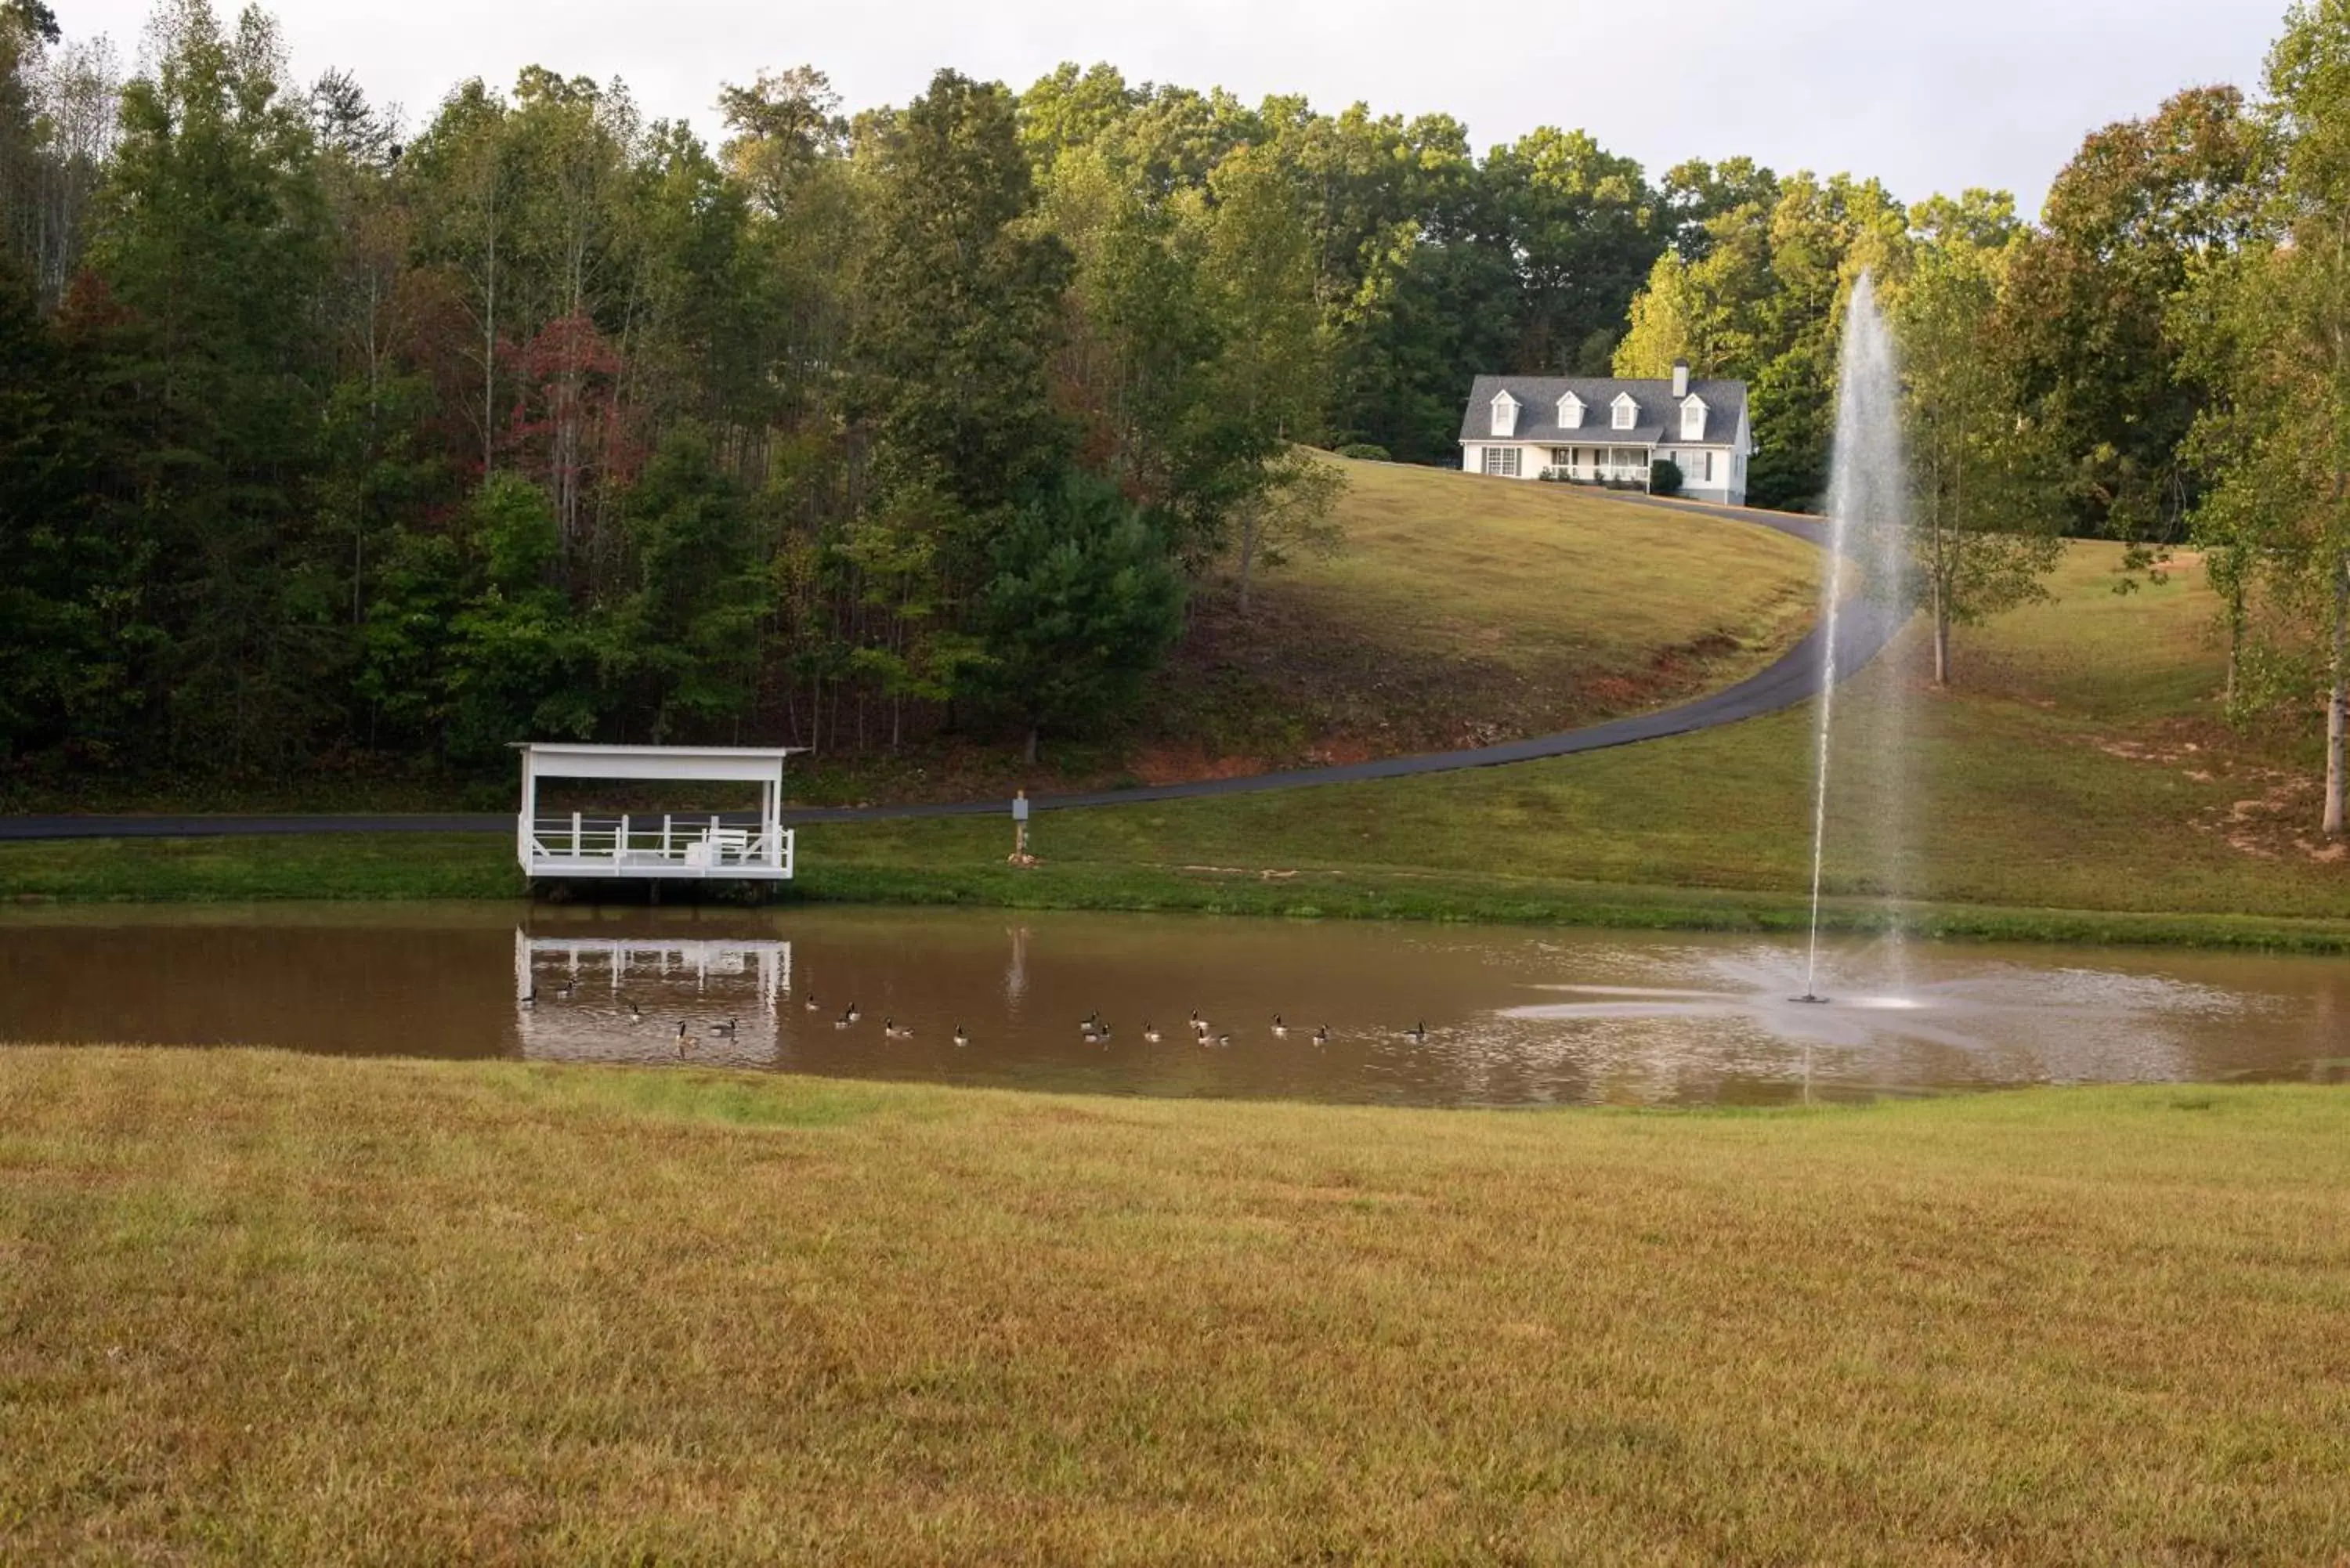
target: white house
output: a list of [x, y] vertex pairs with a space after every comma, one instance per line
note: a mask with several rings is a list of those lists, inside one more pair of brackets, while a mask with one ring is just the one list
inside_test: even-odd
[[1670, 459], [1683, 473], [1682, 494], [1693, 499], [1743, 506], [1752, 444], [1745, 382], [1691, 379], [1686, 364], [1677, 364], [1670, 379], [1481, 376], [1473, 383], [1460, 437], [1466, 472], [1531, 480], [1547, 477], [1648, 489], [1653, 462]]

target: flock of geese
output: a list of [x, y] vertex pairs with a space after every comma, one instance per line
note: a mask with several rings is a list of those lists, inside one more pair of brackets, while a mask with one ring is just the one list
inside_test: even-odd
[[[1229, 1048], [1234, 1041], [1231, 1032], [1215, 1029], [1196, 1009], [1191, 1011], [1186, 1023], [1196, 1044], [1205, 1048]], [[1079, 1033], [1086, 1044], [1107, 1048], [1115, 1035], [1112, 1025], [1096, 1010], [1080, 1022]], [[853, 1001], [832, 1021], [835, 1031], [847, 1032], [863, 1021], [861, 1005]], [[676, 1054], [682, 1058], [699, 1040], [690, 1022], [681, 1020], [674, 1036]], [[884, 1038], [904, 1041], [915, 1037], [913, 1026], [899, 1024], [893, 1016], [882, 1020]], [[732, 1017], [709, 1026], [712, 1036], [729, 1040], [738, 1033], [739, 1021]], [[1278, 1012], [1271, 1020], [1270, 1032], [1276, 1039], [1287, 1039], [1293, 1029]], [[950, 1039], [956, 1048], [968, 1047], [973, 1040], [966, 1027], [958, 1022]], [[1424, 1044], [1430, 1035], [1424, 1019], [1402, 1033], [1415, 1044]], [[1147, 1020], [1139, 1032], [1144, 1043], [1161, 1044], [1165, 1033]], [[1326, 1024], [1315, 1028], [1310, 1039], [1316, 1047], [1328, 1047], [1334, 1038]], [[539, 997], [535, 984], [518, 1000], [525, 1010], [534, 1009]], [[823, 1005], [812, 992], [803, 1000], [803, 1010], [812, 1013], [823, 1012]], [[641, 1023], [647, 1015], [633, 999], [627, 1003], [631, 1023]], [[576, 992], [576, 982], [567, 979], [556, 992], [556, 998], [568, 1001]]]

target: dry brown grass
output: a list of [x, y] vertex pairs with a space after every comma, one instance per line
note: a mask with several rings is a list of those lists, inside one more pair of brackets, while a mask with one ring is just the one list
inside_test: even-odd
[[0, 1074], [0, 1558], [421, 1561], [2326, 1563], [2349, 1548], [2350, 1098], [2317, 1089], [2044, 1092], [1790, 1116], [1481, 1114], [1087, 1100], [668, 1072], [360, 1063], [262, 1054], [10, 1049]]

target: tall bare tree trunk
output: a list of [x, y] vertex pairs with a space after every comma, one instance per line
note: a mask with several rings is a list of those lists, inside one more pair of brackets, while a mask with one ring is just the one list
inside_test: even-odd
[[2228, 639], [2223, 694], [2225, 711], [2233, 716], [2239, 695], [2241, 654], [2246, 619], [2245, 588], [2236, 572], [2230, 572], [2226, 614]]
[[1932, 504], [1932, 598], [1934, 682], [1938, 688], [1948, 688], [1950, 677], [1951, 587], [1955, 580], [1956, 555], [1960, 544], [1956, 534], [1963, 526], [1962, 498], [1965, 474], [1963, 450], [1954, 452], [1950, 467], [1950, 505], [1946, 518], [1939, 477]]
[[2327, 837], [2341, 838], [2345, 831], [2345, 728], [2350, 722], [2350, 551], [2337, 553], [2334, 573], [2334, 599], [2328, 706], [2324, 819], [2322, 830]]
[[1253, 568], [1259, 544], [1260, 522], [1252, 506], [1243, 515], [1241, 527], [1238, 587], [1238, 608], [1245, 616], [1251, 609]]
[[494, 208], [490, 219], [485, 273], [484, 332], [484, 416], [483, 428], [484, 446], [484, 483], [488, 481], [494, 470], [495, 398], [494, 386], [497, 261], [496, 221]]

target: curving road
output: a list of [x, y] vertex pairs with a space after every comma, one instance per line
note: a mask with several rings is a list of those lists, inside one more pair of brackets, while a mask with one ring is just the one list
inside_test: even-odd
[[[1801, 703], [1818, 691], [1825, 628], [1816, 628], [1766, 669], [1729, 688], [1674, 707], [1566, 732], [1490, 746], [1213, 780], [1035, 797], [1031, 807], [1043, 811], [1211, 797], [1428, 774], [1564, 756], [1669, 737], [1757, 717]], [[27, 815], [0, 817], [0, 840], [402, 832], [512, 832], [513, 815]], [[795, 824], [916, 819], [1005, 814], [1008, 803], [995, 799], [978, 802], [793, 809], [786, 815]], [[1848, 614], [1838, 636], [1837, 679], [1847, 678], [1872, 661], [1899, 628], [1899, 618], [1865, 609]], [[1742, 509], [1625, 496], [1626, 501], [1768, 527], [1825, 548], [1825, 526], [1819, 521]]]

